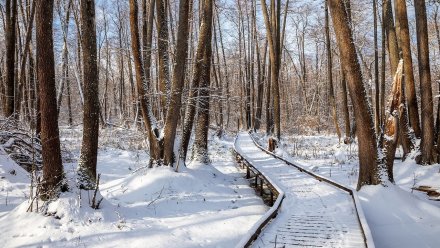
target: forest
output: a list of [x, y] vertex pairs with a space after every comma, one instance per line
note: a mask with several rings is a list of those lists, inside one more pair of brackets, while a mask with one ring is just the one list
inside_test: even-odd
[[440, 241], [440, 16], [440, 1], [433, 0], [0, 0], [0, 230], [2, 247], [233, 247], [437, 247]]

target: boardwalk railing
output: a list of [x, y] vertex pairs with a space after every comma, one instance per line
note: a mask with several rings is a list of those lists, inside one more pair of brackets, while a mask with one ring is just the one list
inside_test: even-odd
[[[250, 136], [255, 145], [261, 150], [266, 153], [284, 162], [288, 165], [293, 166], [301, 172], [308, 174], [316, 179], [327, 183], [344, 191], [348, 192], [351, 196], [356, 211], [356, 215], [361, 229], [365, 244], [367, 248], [376, 248], [367, 222], [360, 203], [356, 190], [350, 188], [340, 184], [330, 179], [320, 175], [314, 173], [275, 154], [267, 150], [260, 145], [256, 141], [250, 132]], [[282, 197], [280, 201], [281, 193], [278, 195], [279, 205], [274, 204], [271, 208], [254, 226], [248, 233], [240, 242], [236, 247], [249, 247], [252, 243], [258, 236], [263, 228], [268, 224], [271, 219], [275, 217], [278, 210], [281, 206], [282, 200], [284, 197], [284, 193], [276, 187], [282, 193]], [[237, 156], [237, 159], [241, 159], [243, 161], [249, 166], [258, 171], [255, 167], [248, 162], [237, 150], [235, 146], [238, 134], [234, 143], [234, 150]], [[272, 185], [275, 185], [268, 177], [264, 176], [266, 182]], [[263, 175], [260, 171], [259, 173]]]
[[260, 171], [253, 165], [244, 157], [237, 151], [236, 146], [238, 136], [237, 134], [234, 144], [234, 152], [236, 156], [237, 162], [246, 167], [247, 169], [247, 178], [249, 178], [249, 171], [251, 170], [255, 173], [256, 181], [260, 176], [261, 187], [264, 181], [265, 185], [266, 184], [271, 192], [271, 196], [278, 195], [274, 203], [272, 199], [271, 207], [254, 225], [240, 241], [236, 246], [236, 248], [249, 247], [252, 243], [259, 235], [261, 231], [270, 221], [272, 219], [276, 217], [283, 201], [285, 194], [273, 181], [262, 172]]

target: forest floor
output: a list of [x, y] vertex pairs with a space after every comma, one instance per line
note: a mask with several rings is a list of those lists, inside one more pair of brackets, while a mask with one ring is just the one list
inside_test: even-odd
[[[213, 247], [233, 247], [268, 209], [243, 177], [243, 173], [237, 168], [232, 153], [233, 135], [225, 136], [222, 140], [210, 135], [210, 156], [213, 166], [203, 166], [192, 162], [178, 173], [167, 167], [146, 169], [148, 158], [145, 142], [141, 133], [123, 128], [108, 128], [100, 131], [100, 147], [98, 161], [98, 171], [101, 175], [100, 192], [104, 199], [99, 210], [89, 209], [87, 194], [75, 192], [63, 193], [60, 199], [46, 206], [48, 216], [26, 212], [29, 206], [30, 178], [28, 173], [12, 161], [0, 146], [0, 243], [2, 247]], [[396, 160], [394, 170], [396, 185], [365, 187], [358, 193], [377, 247], [437, 247], [440, 240], [440, 202], [412, 188], [420, 186], [428, 186], [440, 190], [440, 165], [417, 166], [412, 158], [403, 162]], [[354, 188], [357, 184], [358, 170], [357, 145], [339, 144], [336, 135], [304, 136], [284, 136], [279, 154], [317, 173]], [[81, 129], [61, 127], [61, 139], [66, 177], [71, 179], [70, 185], [74, 185], [74, 176], [81, 143]], [[261, 136], [261, 143], [265, 143]]]
[[[412, 188], [427, 187], [440, 191], [440, 164], [425, 166], [416, 165], [412, 153], [406, 161], [395, 159], [394, 170], [395, 185], [388, 183], [387, 187], [369, 186], [364, 186], [358, 194], [365, 214], [371, 230], [376, 247], [385, 248], [392, 248], [397, 247], [401, 248], [426, 247], [438, 247], [440, 240], [440, 202], [438, 196], [429, 197], [425, 192], [414, 190]], [[337, 136], [332, 135], [296, 136], [285, 136], [280, 147], [276, 152], [282, 157], [316, 173], [331, 179], [349, 187], [356, 188], [359, 168], [357, 144], [346, 145], [338, 142]], [[259, 136], [261, 145], [266, 146], [265, 137]]]
[[[26, 212], [29, 205], [29, 174], [13, 162], [4, 152], [0, 150], [0, 243], [2, 247], [233, 247], [268, 209], [243, 177], [243, 173], [236, 167], [232, 151], [233, 137], [226, 137], [221, 140], [211, 135], [210, 152], [213, 167], [192, 163], [186, 168], [182, 166], [179, 173], [168, 167], [145, 169], [149, 158], [142, 140], [137, 132], [126, 130], [109, 128], [100, 132], [100, 147], [98, 161], [98, 171], [101, 175], [100, 192], [104, 198], [98, 211], [88, 207], [88, 198], [83, 191], [81, 200], [78, 192], [63, 193], [58, 201], [50, 203], [47, 207], [49, 216]], [[62, 128], [61, 141], [67, 159], [64, 164], [67, 178], [73, 178], [79, 154], [81, 130]]]

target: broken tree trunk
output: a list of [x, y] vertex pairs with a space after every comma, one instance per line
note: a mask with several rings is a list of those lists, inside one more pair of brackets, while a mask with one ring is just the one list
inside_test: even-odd
[[394, 182], [393, 175], [393, 165], [399, 134], [399, 122], [408, 120], [404, 120], [406, 108], [404, 98], [405, 97], [402, 93], [403, 67], [403, 60], [400, 60], [397, 68], [392, 87], [391, 93], [389, 97], [389, 108], [385, 122], [384, 138], [383, 151], [384, 157], [383, 157], [386, 168], [388, 173], [388, 177], [391, 182]]

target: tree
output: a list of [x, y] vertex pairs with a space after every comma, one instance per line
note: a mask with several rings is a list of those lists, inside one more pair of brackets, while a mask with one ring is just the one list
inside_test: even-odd
[[81, 151], [78, 170], [79, 178], [79, 188], [92, 189], [95, 187], [98, 146], [99, 122], [99, 113], [100, 109], [99, 98], [99, 83], [98, 79], [97, 52], [96, 34], [95, 13], [95, 5], [94, 0], [81, 0], [81, 33], [83, 34], [83, 38], [81, 42], [82, 47], [84, 88], [83, 135]]
[[263, 12], [265, 23], [269, 49], [271, 69], [270, 71], [271, 79], [271, 93], [273, 98], [274, 114], [274, 131], [276, 139], [280, 139], [280, 130], [281, 126], [280, 117], [280, 105], [279, 82], [279, 73], [281, 57], [280, 40], [280, 9], [281, 1], [277, 0], [277, 3], [275, 7], [275, 0], [271, 0], [271, 19], [269, 16], [265, 0], [261, 0], [261, 4]]
[[376, 134], [380, 134], [380, 128], [381, 122], [380, 115], [379, 94], [380, 96], [379, 87], [379, 68], [378, 47], [377, 26], [377, 0], [373, 0], [373, 5], [374, 33], [374, 71], [375, 93], [375, 124]]
[[6, 97], [6, 105], [4, 109], [4, 113], [6, 117], [12, 116], [15, 110], [14, 109], [15, 99], [14, 95], [15, 87], [15, 68], [16, 36], [17, 4], [17, 0], [6, 0], [5, 10], [6, 14], [5, 32], [6, 54], [6, 91], [5, 89]]
[[264, 88], [264, 72], [265, 58], [267, 49], [267, 45], [263, 46], [264, 51], [263, 62], [261, 56], [260, 46], [258, 38], [257, 26], [256, 9], [256, 0], [252, 0], [252, 7], [253, 5], [252, 14], [252, 20], [253, 20], [252, 24], [254, 31], [254, 37], [256, 46], [257, 74], [257, 90], [256, 107], [253, 124], [254, 124], [254, 129], [257, 130], [260, 128], [262, 115], [263, 98]]
[[404, 62], [405, 91], [407, 102], [410, 125], [413, 129], [416, 135], [419, 137], [421, 132], [420, 129], [419, 114], [416, 93], [414, 79], [412, 57], [411, 53], [410, 34], [408, 25], [408, 21], [406, 4], [406, 0], [396, 0], [396, 17], [399, 21], [400, 27], [400, 32], [399, 32], [401, 48]]
[[42, 198], [45, 199], [56, 197], [59, 191], [63, 177], [63, 169], [61, 156], [56, 99], [55, 78], [55, 72], [52, 28], [53, 16], [53, 8], [54, 4], [53, 0], [37, 0], [36, 21], [37, 66], [37, 70], [39, 85], [41, 121], [41, 135], [42, 147], [43, 167]]
[[384, 155], [383, 162], [387, 169], [388, 179], [392, 182], [394, 182], [393, 173], [393, 167], [395, 156], [395, 152], [397, 147], [400, 128], [399, 122], [405, 121], [404, 116], [406, 109], [402, 106], [406, 105], [402, 82], [403, 80], [403, 60], [400, 60], [393, 82], [392, 87], [391, 93], [389, 99], [389, 110], [387, 113], [387, 117], [384, 123], [384, 132], [383, 151]]
[[358, 190], [364, 185], [376, 185], [381, 183], [376, 140], [376, 135], [374, 131], [374, 124], [366, 93], [360, 66], [357, 55], [349, 22], [345, 5], [343, 0], [329, 0], [329, 5], [337, 40], [341, 53], [340, 53], [343, 69], [346, 74], [351, 98], [353, 105], [355, 118], [357, 126], [357, 134], [359, 145], [359, 156], [360, 168], [357, 188]]
[[[186, 158], [190, 139], [194, 123], [194, 119], [196, 112], [197, 99], [199, 98], [199, 87], [203, 87], [201, 85], [202, 80], [206, 80], [206, 65], [208, 57], [206, 52], [207, 46], [210, 46], [211, 35], [212, 31], [212, 0], [205, 0], [198, 41], [196, 55], [196, 61], [193, 70], [193, 76], [190, 85], [189, 93], [188, 95], [183, 126], [182, 140], [179, 151], [179, 158], [184, 162]], [[198, 145], [203, 146], [203, 140], [202, 139]], [[203, 153], [203, 147], [200, 152]]]
[[210, 90], [209, 90], [211, 74], [211, 65], [212, 47], [211, 43], [212, 37], [212, 22], [213, 4], [213, 0], [204, 0], [203, 15], [203, 22], [202, 26], [206, 24], [206, 30], [203, 37], [201, 38], [204, 45], [203, 54], [203, 59], [199, 85], [200, 89], [199, 90], [197, 110], [198, 110], [198, 119], [195, 130], [195, 139], [193, 149], [193, 158], [204, 163], [209, 163], [208, 152], [208, 136], [210, 108], [209, 102], [210, 100]]
[[[383, 8], [384, 8], [385, 14], [384, 18], [385, 22], [385, 31], [387, 36], [389, 57], [391, 68], [391, 75], [396, 75], [397, 69], [400, 59], [400, 50], [396, 32], [396, 29], [394, 25], [394, 21], [392, 9], [392, 5], [391, 0], [385, 0]], [[410, 138], [410, 132], [409, 128], [408, 119], [406, 100], [402, 98], [404, 109], [401, 110], [402, 114], [402, 117], [399, 121], [400, 139], [399, 141], [402, 145], [404, 152], [404, 156], [409, 153], [413, 146], [412, 141]], [[405, 86], [400, 89], [405, 91]]]
[[133, 53], [134, 63], [136, 74], [136, 82], [138, 95], [138, 99], [142, 114], [145, 125], [145, 128], [149, 139], [150, 147], [150, 166], [159, 161], [162, 156], [160, 140], [159, 135], [160, 135], [159, 130], [157, 126], [157, 122], [151, 110], [151, 104], [149, 98], [147, 94], [149, 90], [149, 83], [145, 81], [145, 72], [142, 60], [140, 40], [139, 34], [138, 19], [138, 7], [137, 0], [130, 0], [130, 18], [131, 36], [132, 42], [131, 44]]
[[420, 149], [421, 149], [421, 158], [419, 159], [419, 163], [426, 164], [432, 164], [434, 161], [434, 134], [433, 113], [432, 92], [430, 68], [429, 55], [428, 34], [426, 10], [425, 0], [415, 0], [414, 3], [416, 20], [417, 44], [419, 67], [420, 88], [421, 100], [421, 113], [422, 133]]
[[159, 79], [160, 91], [162, 95], [161, 100], [161, 106], [165, 116], [167, 107], [169, 102], [167, 97], [170, 93], [169, 66], [169, 57], [168, 50], [169, 36], [167, 14], [167, 10], [166, 3], [169, 1], [163, 0], [156, 0], [157, 24], [157, 30], [158, 34], [157, 38], [158, 54], [158, 61]]
[[386, 33], [387, 39], [387, 49], [388, 51], [391, 68], [391, 73], [393, 76], [396, 72], [399, 61], [399, 49], [398, 45], [396, 32], [395, 28], [394, 23], [393, 13], [391, 0], [384, 0], [384, 5], [383, 7], [385, 12], [384, 21], [384, 28]]
[[188, 51], [189, 7], [190, 0], [181, 0], [179, 6], [179, 22], [177, 42], [174, 70], [172, 81], [172, 86], [170, 94], [170, 101], [166, 117], [164, 131], [164, 165], [172, 165], [174, 162], [174, 144], [179, 116], [180, 111], [182, 104], [182, 94], [185, 78], [185, 70]]
[[339, 140], [340, 142], [341, 136], [341, 132], [339, 128], [337, 113], [335, 98], [334, 94], [333, 81], [333, 73], [332, 75], [333, 68], [331, 51], [330, 36], [329, 26], [328, 5], [328, 0], [325, 0], [325, 34], [326, 38], [327, 60], [327, 68], [328, 78], [329, 96], [329, 100], [332, 111], [332, 114], [333, 120]]

